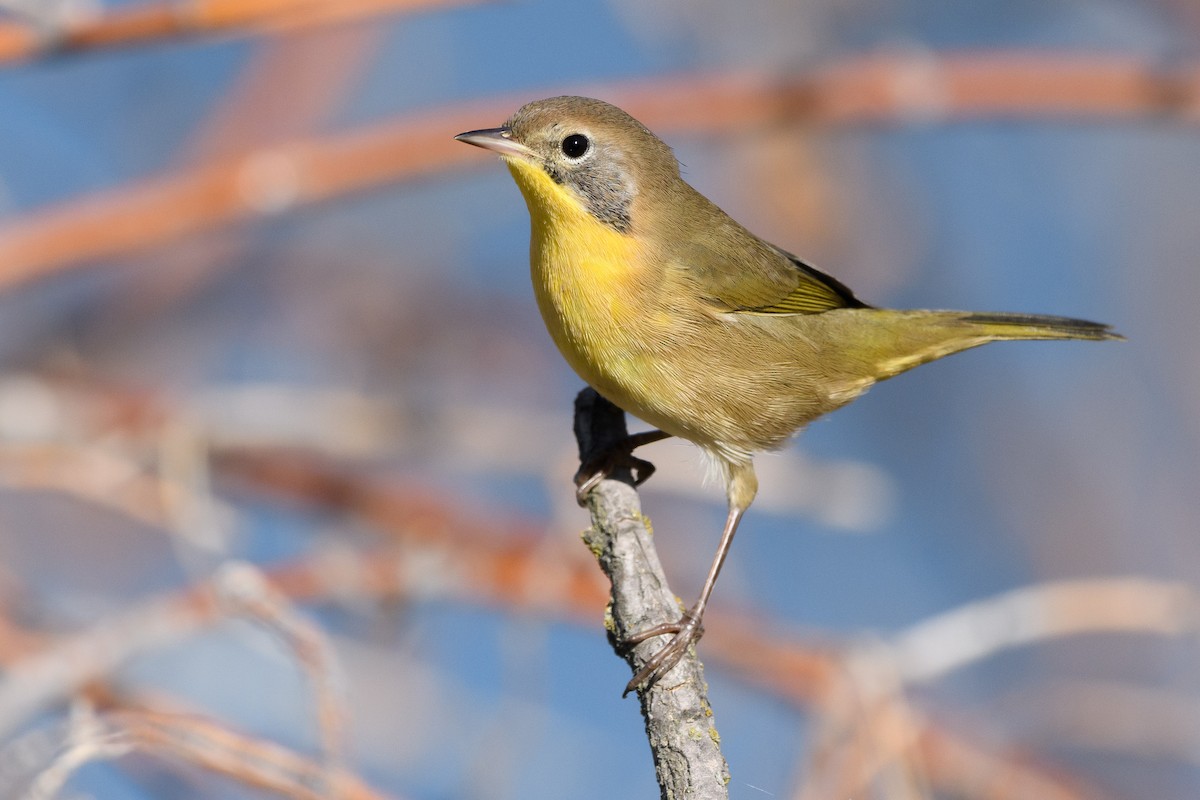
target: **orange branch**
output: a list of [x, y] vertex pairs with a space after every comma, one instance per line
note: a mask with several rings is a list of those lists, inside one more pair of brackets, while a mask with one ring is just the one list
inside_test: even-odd
[[[176, 158], [176, 165], [197, 165], [222, 160], [229, 162], [274, 142], [310, 135], [322, 127], [378, 54], [387, 32], [382, 25], [353, 25], [309, 29], [258, 41], [252, 56], [212, 113], [197, 126]], [[109, 318], [135, 322], [157, 313], [191, 293], [199, 291], [237, 263], [237, 256], [250, 241], [250, 237], [228, 236], [200, 241], [196, 247], [171, 248], [150, 253], [154, 266], [134, 263], [133, 270], [139, 277], [139, 291], [122, 293], [105, 311]]]
[[[818, 124], [833, 125], [939, 122], [1003, 118], [1054, 120], [1157, 120], [1200, 121], [1200, 67], [1165, 75], [1136, 60], [1103, 56], [1039, 56], [1014, 52], [926, 57], [873, 56], [786, 79], [762, 75], [678, 77], [593, 87], [584, 91], [613, 100], [658, 131], [713, 135], [746, 131], [770, 125]], [[161, 175], [24, 215], [0, 227], [0, 290], [96, 260], [127, 256], [189, 235], [326, 200], [489, 161], [450, 138], [459, 131], [498, 124], [534, 92], [524, 97], [473, 103], [373, 125], [337, 135], [291, 140], [247, 155]]]
[[246, 156], [173, 172], [72, 201], [11, 221], [0, 230], [0, 286], [18, 284], [91, 261], [135, 253], [194, 233], [389, 183], [442, 169], [462, 160], [462, 149], [436, 119], [388, 124], [326, 139], [298, 140]]
[[[389, 796], [374, 789], [345, 768], [331, 768], [272, 741], [239, 732], [216, 720], [176, 709], [176, 703], [124, 703], [105, 686], [91, 686], [87, 692], [93, 702], [98, 700], [102, 713], [85, 718], [75, 717], [69, 738], [59, 756], [34, 779], [37, 789], [59, 788], [72, 772], [89, 762], [140, 752], [172, 762], [188, 764], [275, 795], [296, 800], [318, 800], [333, 797], [343, 800], [388, 800]], [[25, 797], [44, 796], [33, 790]]]
[[133, 740], [138, 749], [183, 761], [226, 776], [244, 785], [258, 788], [299, 800], [320, 800], [331, 796], [345, 800], [382, 800], [386, 797], [349, 772], [339, 770], [330, 775], [325, 767], [276, 743], [242, 734], [203, 717], [168, 714], [147, 709], [115, 712], [107, 719]]
[[112, 9], [102, 15], [68, 20], [61, 29], [48, 32], [22, 23], [0, 23], [0, 63], [26, 61], [48, 54], [67, 52], [76, 53], [100, 49], [129, 46], [168, 39], [230, 34], [274, 33], [323, 25], [354, 22], [374, 16], [444, 8], [478, 0], [193, 0], [186, 2], [168, 0]]
[[[609, 593], [602, 575], [585, 559], [572, 560], [546, 551], [544, 529], [517, 519], [475, 518], [461, 510], [461, 504], [422, 487], [400, 486], [295, 453], [229, 450], [214, 454], [211, 465], [221, 481], [254, 492], [351, 515], [402, 543], [399, 551], [376, 554], [356, 568], [350, 585], [361, 587], [370, 597], [419, 595], [421, 577], [403, 568], [418, 551], [425, 562], [447, 565], [447, 575], [430, 582], [430, 587], [461, 600], [586, 622], [597, 618]], [[296, 570], [274, 570], [270, 576], [288, 596], [303, 600], [329, 594], [326, 575], [301, 562]]]

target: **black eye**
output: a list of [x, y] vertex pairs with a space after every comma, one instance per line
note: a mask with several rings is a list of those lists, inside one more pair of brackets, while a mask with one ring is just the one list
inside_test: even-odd
[[588, 151], [590, 144], [589, 138], [581, 134], [573, 134], [566, 137], [562, 142], [561, 147], [563, 152], [568, 158], [577, 159], [581, 157]]

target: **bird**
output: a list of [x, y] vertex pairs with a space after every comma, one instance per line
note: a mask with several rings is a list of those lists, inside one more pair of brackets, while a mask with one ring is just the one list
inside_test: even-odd
[[950, 354], [999, 340], [1122, 339], [1108, 324], [1041, 314], [887, 309], [866, 304], [839, 280], [746, 229], [684, 180], [672, 149], [640, 122], [613, 104], [587, 97], [559, 96], [530, 102], [516, 111], [501, 127], [467, 131], [454, 138], [500, 155], [523, 196], [530, 216], [530, 268], [536, 302], [551, 337], [570, 367], [605, 399], [652, 426], [652, 430], [634, 434], [575, 476], [581, 500], [617, 464], [650, 467], [631, 455], [636, 447], [671, 436], [693, 442], [709, 457], [723, 480], [728, 509], [718, 546], [696, 602], [677, 619], [625, 637], [628, 647], [661, 635], [670, 637], [632, 678], [624, 691], [646, 691], [664, 677], [701, 635], [703, 615], [741, 519], [757, 494], [754, 456], [783, 447], [812, 421], [851, 402], [878, 382]]

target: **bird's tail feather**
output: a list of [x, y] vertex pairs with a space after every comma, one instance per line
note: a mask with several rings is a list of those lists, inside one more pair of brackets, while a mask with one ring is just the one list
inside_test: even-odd
[[1056, 316], [1007, 313], [944, 311], [895, 311], [882, 309], [854, 310], [856, 314], [874, 316], [878, 325], [875, 351], [880, 357], [874, 365], [877, 380], [888, 378], [912, 368], [948, 355], [995, 341], [1012, 340], [1046, 340], [1067, 339], [1100, 340], [1124, 339], [1107, 325], [1084, 320]]
[[981, 328], [997, 340], [1014, 339], [1052, 339], [1119, 340], [1124, 338], [1108, 325], [1085, 320], [1056, 316], [1013, 313], [964, 313], [956, 315], [962, 322]]

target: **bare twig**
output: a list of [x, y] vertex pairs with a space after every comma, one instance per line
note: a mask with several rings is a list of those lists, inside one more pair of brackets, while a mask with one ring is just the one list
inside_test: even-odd
[[[617, 474], [602, 482], [588, 497], [594, 525], [583, 535], [612, 584], [612, 596], [605, 622], [615, 648], [637, 672], [662, 644], [651, 640], [627, 651], [619, 643], [632, 632], [678, 617], [681, 610], [670, 590], [629, 476]], [[689, 652], [672, 671], [650, 689], [638, 691], [663, 798], [726, 798], [729, 775], [712, 719], [702, 668], [694, 652]], [[624, 414], [590, 389], [583, 390], [576, 402], [576, 433], [583, 458], [626, 436]]]

